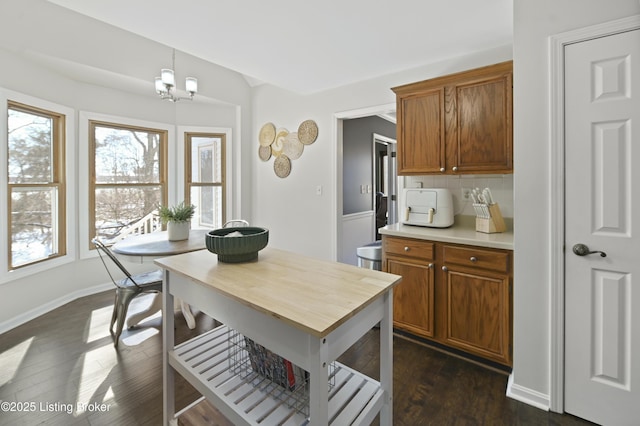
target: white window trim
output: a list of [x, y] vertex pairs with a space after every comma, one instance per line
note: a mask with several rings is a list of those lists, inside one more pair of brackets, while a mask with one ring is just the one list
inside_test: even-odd
[[98, 121], [163, 130], [167, 131], [168, 138], [167, 157], [167, 185], [168, 197], [170, 201], [176, 199], [176, 180], [179, 175], [178, 171], [177, 152], [175, 133], [175, 126], [171, 124], [147, 121], [84, 111], [79, 111], [79, 147], [78, 151], [79, 159], [78, 181], [79, 201], [79, 250], [81, 259], [92, 258], [96, 256], [95, 252], [89, 245], [89, 178], [90, 174], [89, 167], [89, 121]]
[[[0, 239], [0, 253], [4, 253], [0, 258], [0, 284], [19, 279], [70, 263], [76, 260], [77, 254], [75, 241], [77, 233], [76, 221], [76, 201], [77, 191], [74, 184], [77, 180], [76, 167], [76, 157], [77, 149], [75, 109], [65, 106], [6, 89], [0, 88], [0, 115], [5, 118], [0, 121], [0, 184], [3, 189], [2, 194], [6, 194], [8, 165], [8, 155], [7, 102], [11, 100], [27, 105], [59, 113], [65, 115], [65, 178], [66, 186], [65, 190], [66, 200], [66, 254], [55, 258], [19, 268], [10, 271], [8, 261], [9, 245], [6, 237]], [[1, 234], [6, 236], [9, 232], [8, 227], [8, 206], [3, 199], [4, 208], [0, 209], [0, 226], [2, 230]]]

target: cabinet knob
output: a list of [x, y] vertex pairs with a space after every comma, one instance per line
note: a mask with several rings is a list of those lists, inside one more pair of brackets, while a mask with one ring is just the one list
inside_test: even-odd
[[404, 250], [405, 252], [409, 252], [410, 251], [410, 247], [406, 246], [405, 245]]
[[447, 170], [443, 167], [441, 167], [440, 170], [440, 172], [444, 172]]
[[429, 263], [428, 266], [429, 269], [431, 269], [435, 266], [434, 265], [433, 263]]
[[446, 272], [448, 271], [448, 267], [444, 266], [442, 266], [442, 271]]
[[477, 262], [478, 259], [474, 256], [471, 256], [469, 260], [474, 263]]
[[456, 166], [455, 165], [452, 169], [452, 171], [457, 172], [458, 171], [458, 167]]

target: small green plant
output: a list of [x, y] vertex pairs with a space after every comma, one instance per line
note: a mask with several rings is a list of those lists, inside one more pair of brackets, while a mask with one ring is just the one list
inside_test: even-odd
[[161, 205], [158, 209], [159, 216], [162, 222], [165, 224], [169, 222], [185, 222], [190, 221], [193, 216], [195, 212], [195, 207], [192, 203], [188, 205], [182, 202], [172, 207], [162, 206]]

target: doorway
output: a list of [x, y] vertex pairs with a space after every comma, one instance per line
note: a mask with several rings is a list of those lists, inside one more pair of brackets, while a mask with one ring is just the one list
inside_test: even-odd
[[392, 224], [397, 222], [397, 189], [398, 185], [396, 149], [396, 141], [397, 140], [374, 133], [373, 136], [373, 154], [372, 158], [373, 162], [372, 168], [373, 174], [373, 191], [375, 195], [374, 199], [375, 225], [373, 232], [373, 237], [375, 241], [381, 239], [378, 229], [388, 224]]
[[373, 242], [375, 237], [374, 195], [373, 146], [372, 140], [374, 133], [383, 136], [385, 142], [395, 139], [395, 103], [367, 108], [335, 113], [336, 127], [336, 177], [336, 260], [348, 264], [357, 265], [356, 248]]

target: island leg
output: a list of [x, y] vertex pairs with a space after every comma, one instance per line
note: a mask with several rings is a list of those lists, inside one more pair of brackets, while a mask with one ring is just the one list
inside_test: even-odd
[[310, 391], [309, 398], [310, 408], [309, 412], [310, 416], [310, 425], [315, 426], [328, 425], [328, 351], [326, 339], [311, 338], [311, 351], [313, 359], [312, 367], [309, 372], [309, 387]]
[[380, 412], [380, 425], [387, 425], [391, 426], [393, 423], [393, 340], [392, 328], [393, 308], [393, 289], [384, 294], [384, 313], [383, 318], [380, 322], [380, 381], [382, 389], [384, 393], [384, 402]]
[[170, 291], [170, 271], [164, 270], [162, 299], [163, 303], [163, 318], [162, 323], [163, 337], [162, 341], [163, 359], [163, 425], [177, 425], [177, 421], [174, 417], [176, 412], [175, 407], [175, 373], [173, 369], [169, 364], [169, 351], [172, 350], [175, 344], [174, 333], [174, 298]]

